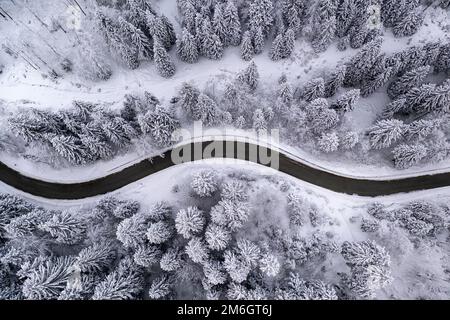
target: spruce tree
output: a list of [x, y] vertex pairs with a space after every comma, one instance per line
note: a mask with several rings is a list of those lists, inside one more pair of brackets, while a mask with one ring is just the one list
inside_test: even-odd
[[412, 70], [406, 73], [395, 81], [390, 84], [387, 91], [390, 98], [393, 99], [401, 95], [406, 93], [410, 90], [420, 85], [422, 81], [426, 78], [430, 71], [430, 66], [423, 66], [425, 67], [420, 67]]
[[265, 45], [265, 39], [262, 28], [260, 27], [255, 30], [252, 31], [252, 36], [254, 48], [254, 52], [255, 54], [259, 54], [262, 53]]
[[220, 59], [222, 57], [224, 48], [219, 36], [215, 34], [211, 26], [211, 23], [207, 20], [205, 20], [202, 25], [202, 29], [201, 34], [203, 38], [201, 41], [202, 45], [202, 54], [209, 59], [216, 60]]
[[269, 54], [270, 59], [274, 61], [278, 61], [278, 60], [282, 59], [283, 54], [284, 50], [284, 37], [282, 33], [279, 33], [275, 38], [272, 44]]
[[190, 33], [186, 28], [183, 28], [182, 35], [177, 41], [177, 51], [178, 55], [182, 61], [189, 63], [194, 63], [198, 61], [199, 57], [199, 52], [196, 41], [195, 36]]
[[228, 0], [224, 9], [224, 24], [226, 27], [226, 39], [225, 44], [227, 45], [238, 46], [241, 42], [241, 25], [239, 16], [238, 11], [235, 5], [233, 0]]
[[250, 61], [253, 57], [255, 52], [250, 31], [246, 31], [243, 36], [241, 44], [241, 55], [242, 59], [246, 61]]
[[248, 22], [250, 30], [255, 30], [259, 27], [263, 28], [264, 35], [267, 36], [273, 23], [273, 5], [272, 0], [250, 0], [248, 11]]
[[175, 66], [163, 45], [160, 43], [158, 39], [157, 38], [154, 42], [154, 58], [157, 71], [159, 75], [165, 78], [169, 78], [173, 76], [175, 73]]
[[399, 120], [391, 119], [393, 120], [381, 120], [377, 122], [374, 126], [369, 129], [369, 137], [372, 148], [377, 149], [387, 148], [400, 139], [404, 134], [406, 129], [403, 121]]
[[318, 98], [320, 98], [324, 96], [325, 92], [325, 86], [323, 78], [317, 78], [309, 81], [305, 84], [302, 95], [302, 98], [307, 101], [310, 102]]
[[252, 61], [248, 66], [248, 67], [240, 72], [239, 73], [237, 78], [239, 82], [245, 85], [252, 91], [253, 91], [257, 88], [259, 80], [259, 74], [258, 69], [255, 63]]
[[358, 101], [360, 97], [360, 91], [359, 89], [355, 89], [347, 92], [337, 99], [331, 106], [333, 108], [339, 111], [344, 112], [348, 112], [353, 110], [355, 105]]
[[336, 31], [336, 6], [333, 0], [319, 0], [315, 8], [313, 16], [312, 27], [313, 34], [312, 43], [313, 48], [317, 52], [321, 52], [326, 50], [331, 43], [335, 37]]
[[214, 33], [218, 36], [223, 46], [227, 46], [228, 45], [228, 41], [229, 39], [227, 33], [227, 27], [224, 15], [224, 9], [222, 4], [216, 4], [214, 8], [214, 14], [212, 22], [213, 29]]
[[408, 144], [403, 144], [396, 147], [393, 151], [394, 159], [394, 163], [397, 168], [401, 169], [405, 169], [413, 166], [417, 164], [428, 155], [428, 150], [424, 145], [420, 144], [406, 145]]
[[392, 30], [395, 36], [400, 37], [405, 37], [414, 35], [422, 25], [424, 18], [422, 8], [405, 13], [398, 21], [395, 22]]
[[336, 70], [327, 77], [325, 83], [325, 97], [328, 98], [334, 96], [337, 92], [337, 91], [342, 85], [344, 81], [347, 67], [345, 65], [341, 65], [336, 68]]

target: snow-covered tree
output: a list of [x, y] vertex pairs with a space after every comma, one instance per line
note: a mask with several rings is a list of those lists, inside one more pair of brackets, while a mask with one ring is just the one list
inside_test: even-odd
[[160, 262], [160, 266], [162, 270], [169, 272], [175, 271], [181, 268], [182, 261], [181, 254], [180, 250], [177, 248], [169, 248], [162, 256]]
[[320, 98], [324, 96], [325, 90], [325, 86], [323, 78], [318, 78], [308, 81], [304, 86], [302, 95], [303, 99], [309, 102], [310, 102], [318, 98]]
[[231, 235], [230, 231], [223, 227], [212, 223], [207, 226], [205, 234], [205, 239], [208, 246], [211, 250], [218, 250], [218, 251], [226, 249], [226, 248], [231, 240]]
[[205, 220], [204, 213], [196, 207], [187, 207], [189, 208], [179, 210], [177, 214], [175, 220], [175, 225], [178, 233], [182, 235], [184, 238], [189, 239], [193, 237], [194, 235], [198, 234], [202, 231], [205, 224]]
[[347, 69], [346, 65], [342, 65], [338, 67], [337, 67], [335, 71], [328, 76], [325, 82], [325, 97], [328, 98], [334, 96], [339, 88], [341, 87], [344, 81], [346, 73], [346, 69]]
[[361, 90], [361, 94], [363, 97], [367, 97], [372, 94], [377, 90], [387, 84], [391, 77], [393, 73], [393, 69], [389, 67], [385, 68], [379, 72], [379, 73], [364, 80], [362, 86]]
[[267, 275], [269, 277], [274, 277], [278, 275], [280, 271], [281, 267], [281, 265], [278, 259], [275, 255], [271, 254], [264, 254], [259, 261], [259, 267], [263, 273]]
[[151, 267], [153, 265], [157, 264], [160, 260], [162, 256], [162, 253], [160, 249], [156, 246], [152, 245], [142, 244], [137, 247], [133, 255], [133, 259], [135, 263], [139, 266], [147, 268]]
[[155, 40], [154, 43], [154, 59], [156, 67], [158, 74], [162, 76], [163, 77], [168, 78], [172, 77], [175, 73], [175, 66], [171, 58], [164, 47], [159, 41], [160, 40]]
[[224, 267], [230, 276], [233, 281], [237, 283], [241, 283], [246, 280], [251, 269], [249, 264], [239, 255], [232, 251], [229, 250], [224, 253]]
[[212, 196], [219, 186], [217, 184], [218, 180], [217, 173], [212, 170], [203, 170], [193, 175], [191, 183], [191, 187], [198, 196], [203, 197], [207, 197]]
[[199, 52], [195, 36], [190, 33], [186, 28], [183, 28], [181, 37], [177, 41], [177, 53], [181, 60], [188, 63], [194, 63], [198, 61], [199, 57]]
[[400, 37], [405, 37], [414, 35], [419, 29], [422, 25], [424, 18], [423, 8], [419, 8], [409, 12], [405, 14], [397, 21], [395, 23], [392, 30], [395, 36]]
[[217, 60], [223, 57], [224, 46], [220, 38], [214, 31], [209, 20], [205, 20], [202, 25], [201, 33], [202, 37], [201, 42], [201, 52], [207, 59]]
[[398, 99], [389, 103], [385, 108], [381, 116], [381, 119], [389, 119], [393, 117], [394, 115], [395, 114], [401, 111], [404, 107], [406, 103], [406, 99]]
[[348, 33], [354, 18], [357, 13], [356, 1], [352, 0], [343, 0], [338, 4], [336, 12], [336, 34], [340, 37], [345, 37]]
[[285, 47], [285, 39], [283, 33], [279, 33], [275, 38], [272, 44], [271, 48], [269, 52], [269, 56], [271, 60], [276, 61], [281, 60], [285, 51], [284, 45]]
[[413, 166], [417, 164], [422, 160], [428, 155], [428, 150], [424, 145], [420, 144], [415, 144], [411, 145], [405, 144], [401, 144], [393, 150], [394, 159], [394, 163], [397, 168], [401, 169], [405, 169]]
[[55, 211], [50, 219], [44, 222], [38, 226], [41, 230], [49, 233], [56, 242], [64, 244], [75, 244], [81, 241], [85, 235], [86, 227], [85, 223], [78, 217], [76, 213], [71, 212], [67, 211]]
[[193, 119], [202, 121], [203, 125], [208, 126], [212, 126], [217, 122], [218, 118], [218, 107], [215, 101], [207, 95], [203, 93], [200, 93], [196, 104], [193, 110]]
[[131, 248], [135, 248], [145, 243], [146, 239], [147, 225], [147, 220], [143, 214], [138, 213], [133, 216], [129, 218], [125, 219], [118, 225], [116, 235], [118, 240], [126, 247]]
[[326, 133], [322, 134], [322, 135], [318, 141], [318, 145], [319, 149], [326, 153], [330, 153], [338, 150], [339, 144], [339, 139], [338, 135], [334, 132], [330, 133]]
[[185, 112], [191, 117], [192, 117], [196, 106], [198, 101], [198, 96], [200, 95], [200, 91], [193, 85], [187, 82], [183, 83], [181, 88], [179, 92], [179, 102], [178, 102], [181, 108]]
[[134, 263], [132, 259], [127, 257], [121, 260], [117, 268], [112, 272], [101, 282], [96, 287], [92, 299], [95, 300], [129, 300], [138, 298], [143, 288], [143, 281], [144, 281], [142, 268]]
[[261, 27], [260, 27], [255, 30], [253, 30], [252, 36], [254, 51], [255, 54], [259, 54], [263, 52], [265, 45], [265, 37], [263, 31]]
[[214, 286], [216, 285], [220, 285], [225, 283], [227, 279], [225, 271], [223, 267], [223, 264], [219, 261], [209, 261], [204, 264], [203, 269], [204, 274], [208, 283]]
[[381, 120], [377, 122], [374, 126], [369, 129], [369, 137], [372, 148], [377, 149], [387, 148], [400, 139], [404, 135], [406, 128], [402, 120], [391, 119], [393, 120]]
[[224, 6], [219, 3], [214, 6], [214, 12], [212, 22], [213, 29], [214, 33], [218, 36], [221, 42], [224, 46], [227, 46], [228, 39], [227, 36], [227, 27], [224, 15]]
[[252, 61], [247, 67], [247, 68], [238, 73], [237, 80], [238, 78], [239, 82], [247, 86], [252, 91], [256, 89], [258, 85], [259, 80], [259, 76], [258, 69], [255, 63]]
[[[31, 236], [38, 230], [38, 226], [43, 223], [47, 220], [51, 218], [52, 213], [48, 211], [38, 208], [34, 208], [31, 212], [25, 213], [25, 212], [17, 217], [11, 216], [11, 220], [7, 221], [7, 217], [8, 213], [4, 213], [0, 219], [0, 229], [2, 226], [6, 233], [8, 238], [18, 239]], [[8, 211], [16, 210], [16, 208], [12, 207]], [[18, 211], [19, 215], [22, 212]]]
[[154, 244], [161, 244], [168, 241], [173, 235], [173, 226], [171, 225], [167, 222], [163, 221], [157, 221], [159, 222], [149, 223], [147, 231], [146, 236], [149, 243]]
[[22, 287], [22, 291], [25, 298], [35, 300], [41, 300], [56, 299], [60, 293], [66, 286], [66, 284], [73, 272], [72, 266], [73, 262], [73, 257], [65, 256], [61, 256], [61, 257], [47, 258], [38, 257], [33, 264], [35, 266], [29, 269]]
[[224, 200], [228, 200], [234, 202], [244, 202], [248, 200], [248, 195], [245, 184], [242, 182], [238, 180], [232, 180], [227, 182], [226, 182], [222, 185], [221, 198]]
[[149, 111], [144, 115], [138, 117], [138, 121], [142, 132], [150, 135], [157, 145], [162, 146], [169, 146], [172, 142], [172, 135], [179, 126], [179, 122], [171, 111], [161, 106], [157, 106], [154, 111]]
[[416, 68], [406, 73], [390, 84], [387, 91], [391, 99], [393, 99], [401, 95], [406, 93], [410, 90], [420, 85], [426, 78], [430, 71], [430, 66], [425, 66]]
[[413, 122], [408, 125], [406, 132], [406, 137], [410, 140], [415, 140], [413, 139], [422, 140], [437, 131], [441, 123], [440, 119], [435, 119], [427, 120], [421, 119]]
[[233, 0], [228, 0], [224, 8], [223, 19], [224, 17], [224, 24], [226, 28], [226, 36], [224, 44], [227, 45], [238, 46], [241, 41], [241, 25], [238, 10]]
[[255, 53], [255, 49], [253, 44], [252, 37], [250, 31], [246, 31], [243, 36], [242, 38], [241, 47], [241, 55], [242, 59], [246, 61], [250, 61], [253, 57]]
[[333, 108], [339, 111], [344, 112], [348, 112], [353, 110], [360, 97], [360, 90], [358, 89], [355, 89], [348, 91], [345, 93], [334, 102], [331, 106]]
[[259, 134], [262, 134], [266, 132], [267, 130], [267, 121], [265, 117], [264, 113], [262, 109], [256, 109], [254, 112], [252, 120], [253, 120], [253, 124], [252, 126], [255, 131]]
[[101, 31], [105, 39], [111, 50], [118, 55], [127, 66], [131, 69], [136, 69], [139, 65], [139, 53], [138, 49], [129, 42], [130, 34], [126, 35], [123, 34], [123, 28], [121, 28], [118, 22], [111, 19], [100, 12], [98, 12], [96, 17]]
[[209, 256], [209, 252], [208, 248], [203, 240], [197, 237], [193, 237], [192, 240], [191, 238], [185, 248], [185, 251], [188, 256], [194, 263], [203, 264], [208, 261]]
[[134, 215], [139, 211], [140, 207], [140, 206], [139, 202], [135, 201], [127, 200], [129, 201], [123, 201], [119, 202], [115, 208], [114, 207], [113, 215], [118, 218], [121, 219], [129, 218]]
[[331, 0], [319, 0], [316, 5], [314, 10], [312, 24], [313, 37], [312, 38], [312, 46], [316, 52], [322, 52], [326, 50], [331, 43], [335, 37], [337, 24], [336, 19], [336, 5], [335, 1]]
[[334, 128], [337, 124], [339, 120], [339, 117], [335, 110], [329, 108], [327, 100], [322, 98], [320, 98], [311, 102], [308, 106], [306, 112], [307, 119], [310, 125], [310, 129], [317, 134], [321, 134], [330, 129]]
[[440, 46], [439, 52], [435, 63], [435, 68], [437, 72], [443, 72], [449, 70], [450, 70], [450, 43], [448, 43]]
[[252, 0], [249, 2], [248, 15], [248, 26], [250, 30], [255, 30], [259, 27], [263, 28], [264, 34], [266, 35], [268, 34], [273, 23], [273, 5], [272, 0]]
[[87, 158], [86, 154], [86, 150], [84, 149], [82, 144], [80, 140], [71, 136], [55, 136], [50, 139], [50, 143], [57, 153], [62, 157], [75, 164], [84, 164]]
[[149, 289], [148, 294], [151, 299], [161, 299], [165, 298], [170, 295], [174, 281], [172, 277], [166, 274], [163, 274], [152, 281], [152, 282]]
[[288, 194], [287, 199], [287, 211], [289, 215], [290, 222], [294, 225], [301, 226], [305, 224], [307, 220], [306, 213], [306, 209], [307, 205], [304, 200], [298, 193], [292, 192]]
[[379, 37], [374, 40], [364, 45], [362, 49], [355, 55], [347, 65], [346, 73], [344, 83], [347, 86], [358, 86], [365, 78], [369, 73], [378, 57], [380, 52], [382, 43], [383, 41], [381, 37]]
[[345, 133], [340, 137], [340, 147], [345, 150], [350, 150], [354, 148], [359, 141], [359, 136], [357, 132], [351, 131], [349, 131]]
[[99, 242], [92, 245], [81, 250], [78, 254], [75, 261], [74, 265], [76, 269], [82, 272], [90, 273], [95, 272], [101, 272], [105, 268], [109, 267], [115, 257], [114, 249], [111, 242]]
[[374, 298], [377, 290], [382, 288], [389, 284], [392, 280], [390, 266], [390, 257], [384, 248], [372, 241], [365, 241], [361, 242], [343, 242], [341, 254], [344, 258], [351, 269], [351, 276], [344, 276], [343, 282], [349, 289], [352, 294], [361, 298]]

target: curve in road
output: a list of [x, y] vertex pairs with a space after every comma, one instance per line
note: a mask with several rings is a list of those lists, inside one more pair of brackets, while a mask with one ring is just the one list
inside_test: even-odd
[[[44, 181], [26, 176], [0, 162], [0, 180], [14, 188], [36, 196], [52, 199], [64, 199], [69, 200], [80, 199], [104, 194], [111, 192], [152, 174], [176, 165], [171, 158], [172, 151], [182, 154], [184, 150], [192, 150], [188, 161], [195, 161], [215, 157], [214, 153], [205, 157], [202, 152], [213, 143], [223, 143], [223, 150], [229, 150], [231, 146], [234, 150], [246, 150], [242, 153], [230, 152], [224, 152], [226, 158], [245, 160], [268, 166], [259, 159], [252, 159], [249, 155], [251, 149], [260, 148], [262, 154], [268, 154], [274, 156], [279, 156], [279, 171], [304, 181], [336, 192], [362, 196], [381, 196], [450, 186], [450, 173], [443, 173], [391, 180], [375, 180], [350, 178], [322, 170], [294, 160], [281, 152], [247, 142], [229, 141], [223, 141], [215, 141], [193, 142], [165, 152], [162, 156], [150, 160], [145, 160], [125, 168], [120, 171], [98, 179], [77, 183], [57, 183]], [[194, 150], [203, 150], [199, 153], [194, 154]]]

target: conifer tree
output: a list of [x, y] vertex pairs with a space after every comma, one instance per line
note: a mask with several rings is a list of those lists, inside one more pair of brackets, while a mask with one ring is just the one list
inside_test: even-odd
[[183, 28], [182, 35], [177, 41], [177, 51], [178, 55], [182, 61], [189, 63], [194, 63], [198, 61], [199, 57], [199, 52], [196, 41], [195, 36], [190, 33], [187, 28]]
[[187, 209], [183, 209], [178, 212], [176, 216], [175, 223], [176, 228], [178, 233], [182, 235], [184, 238], [189, 239], [193, 237], [196, 234], [200, 233], [203, 229], [205, 222], [204, 215], [202, 211], [195, 207], [188, 207]]
[[131, 258], [123, 258], [120, 262], [117, 268], [112, 272], [101, 282], [96, 287], [92, 299], [95, 300], [125, 300], [136, 299], [143, 288], [143, 271], [141, 267], [135, 264]]
[[333, 108], [343, 112], [348, 112], [353, 110], [355, 105], [358, 101], [360, 97], [360, 91], [359, 89], [355, 89], [347, 92], [340, 97], [330, 106]]
[[400, 120], [391, 119], [393, 120], [381, 120], [377, 122], [374, 126], [369, 129], [369, 133], [370, 143], [373, 149], [380, 149], [389, 147], [401, 138], [405, 132], [405, 124]]
[[282, 59], [283, 54], [284, 50], [284, 37], [282, 33], [279, 33], [275, 38], [272, 44], [269, 54], [270, 59], [274, 61], [278, 61], [278, 60]]
[[259, 76], [258, 69], [255, 63], [252, 61], [248, 66], [247, 68], [243, 70], [239, 73], [237, 78], [239, 82], [247, 86], [252, 91], [253, 91], [257, 88], [259, 80]]
[[171, 59], [166, 50], [161, 44], [157, 38], [154, 42], [154, 58], [156, 67], [158, 74], [165, 78], [169, 78], [173, 76], [175, 73], [175, 66]]
[[302, 98], [307, 101], [310, 102], [318, 98], [320, 98], [324, 96], [325, 92], [325, 86], [323, 78], [317, 78], [309, 81], [305, 84], [302, 95]]
[[325, 97], [328, 98], [334, 96], [339, 88], [340, 87], [341, 87], [344, 81], [347, 67], [344, 65], [340, 65], [342, 66], [337, 67], [335, 71], [328, 76], [325, 82]]
[[423, 66], [425, 67], [420, 67], [412, 70], [406, 73], [395, 81], [390, 84], [387, 92], [391, 99], [398, 97], [398, 96], [406, 93], [410, 90], [420, 85], [422, 81], [426, 78], [430, 71], [430, 66]]
[[253, 30], [250, 32], [252, 39], [253, 46], [254, 48], [254, 52], [255, 54], [259, 54], [263, 52], [265, 45], [265, 39], [262, 28], [260, 27], [255, 30]]
[[223, 55], [224, 47], [218, 35], [214, 33], [213, 29], [209, 20], [204, 20], [201, 29], [201, 35], [202, 37], [201, 42], [202, 54], [209, 59], [216, 60], [220, 59]]
[[235, 5], [233, 0], [228, 0], [225, 6], [223, 15], [224, 17], [224, 24], [226, 27], [226, 40], [224, 44], [227, 45], [238, 46], [241, 42], [241, 25], [238, 10]]
[[267, 122], [264, 115], [263, 111], [260, 109], [256, 109], [253, 115], [253, 129], [259, 134], [263, 134], [267, 129]]
[[267, 36], [273, 23], [273, 5], [272, 0], [251, 0], [249, 4], [248, 13], [248, 22], [250, 30], [255, 30], [259, 27], [263, 28], [263, 33]]
[[43, 300], [56, 299], [60, 293], [66, 286], [66, 284], [73, 271], [71, 267], [73, 263], [73, 257], [67, 256], [60, 256], [62, 257], [48, 258], [37, 257], [33, 264], [35, 266], [29, 270], [26, 275], [26, 279], [23, 284], [22, 290], [23, 294], [27, 299], [36, 300]]
[[395, 23], [392, 30], [395, 36], [400, 37], [405, 37], [414, 35], [422, 25], [424, 19], [423, 12], [421, 8], [414, 10], [412, 10], [406, 13], [397, 21]]
[[227, 46], [228, 41], [227, 30], [228, 32], [227, 27], [224, 15], [224, 8], [222, 4], [216, 4], [214, 8], [214, 13], [212, 21], [213, 30], [214, 32], [219, 38], [223, 46]]
[[312, 45], [316, 52], [321, 52], [326, 50], [331, 43], [335, 37], [336, 31], [336, 6], [333, 0], [319, 0], [315, 8], [313, 16], [312, 27], [313, 32]]
[[250, 31], [246, 31], [243, 36], [241, 44], [241, 55], [242, 59], [246, 61], [250, 61], [253, 57], [255, 53], [255, 49], [253, 45], [252, 39]]

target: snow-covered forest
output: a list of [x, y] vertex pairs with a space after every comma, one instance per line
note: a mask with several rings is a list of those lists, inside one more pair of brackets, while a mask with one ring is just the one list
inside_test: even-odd
[[449, 225], [449, 201], [432, 203], [425, 199], [408, 198], [399, 203], [367, 201], [360, 203], [338, 198], [330, 200], [284, 176], [249, 170], [224, 169], [215, 165], [176, 170], [165, 173], [167, 179], [162, 191], [151, 200], [147, 196], [151, 189], [134, 186], [118, 195], [104, 197], [94, 203], [68, 207], [43, 207], [14, 195], [2, 193], [0, 202], [1, 214], [0, 227], [2, 244], [1, 255], [1, 298], [8, 299], [247, 299], [255, 300], [264, 299], [448, 299]]
[[[98, 179], [137, 161], [157, 157], [179, 142], [178, 129], [193, 131], [196, 124], [238, 137], [263, 138], [274, 129], [280, 132], [279, 147], [302, 161], [341, 175], [378, 179], [446, 172], [450, 169], [450, 0], [0, 0], [0, 162], [22, 174], [46, 181], [67, 182]], [[284, 299], [448, 299], [450, 295], [450, 194], [445, 190], [370, 198], [328, 192], [277, 173], [237, 165], [226, 167], [189, 165], [160, 172], [162, 179], [148, 177], [109, 195], [71, 202], [37, 198], [0, 184], [0, 299], [228, 299], [235, 300]]]
[[[153, 155], [171, 143], [171, 134], [176, 127], [190, 128], [192, 121], [202, 121], [205, 126], [261, 130], [281, 129], [283, 144], [295, 148], [298, 153], [333, 166], [339, 161], [347, 166], [378, 168], [389, 170], [448, 165], [449, 107], [450, 95], [448, 75], [450, 64], [448, 1], [283, 0], [213, 1], [193, 0], [165, 1], [87, 1], [64, 1], [50, 11], [40, 4], [25, 1], [3, 2], [2, 7], [2, 83], [5, 87], [0, 94], [2, 127], [1, 149], [5, 155], [20, 155], [31, 166], [42, 163], [58, 168], [114, 159], [115, 155], [139, 151]], [[10, 99], [8, 85], [21, 90], [38, 91], [39, 99]], [[62, 102], [55, 104], [44, 97], [49, 94], [62, 94]], [[164, 87], [147, 85], [139, 80], [144, 72], [150, 83], [160, 82]], [[201, 75], [201, 81], [193, 74], [208, 72], [212, 68], [224, 71]], [[124, 83], [124, 88], [116, 88], [119, 80]], [[49, 34], [51, 42], [41, 34]]]

